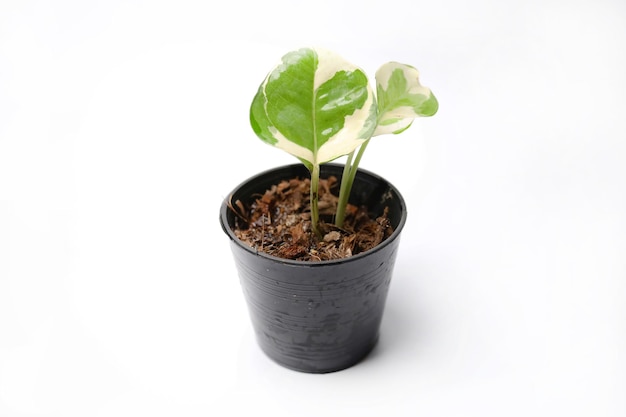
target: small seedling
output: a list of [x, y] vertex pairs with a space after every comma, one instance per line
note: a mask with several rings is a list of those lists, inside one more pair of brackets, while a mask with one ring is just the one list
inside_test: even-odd
[[342, 227], [349, 197], [362, 155], [372, 137], [389, 133], [398, 134], [407, 129], [416, 117], [432, 116], [438, 111], [438, 102], [430, 90], [419, 83], [419, 73], [414, 67], [396, 62], [385, 63], [376, 73], [376, 95], [372, 90], [367, 77], [361, 69], [332, 52], [317, 48], [304, 48], [284, 54], [280, 63], [271, 70], [259, 88], [251, 104], [250, 113], [251, 126], [260, 139], [293, 155], [306, 165], [311, 174], [310, 200], [312, 230], [319, 236], [318, 186], [321, 164], [348, 155], [342, 177], [335, 223], [338, 227]]

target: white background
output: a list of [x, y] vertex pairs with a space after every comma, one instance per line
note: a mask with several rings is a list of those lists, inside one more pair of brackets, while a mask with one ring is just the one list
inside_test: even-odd
[[[196, 416], [221, 415], [316, 416], [625, 416], [626, 408], [626, 3], [620, 0], [566, 1], [280, 1], [1, 1], [0, 6], [0, 416]], [[218, 224], [219, 204], [234, 186], [259, 171], [296, 160], [256, 139], [248, 124], [248, 105], [266, 73], [286, 51], [310, 44], [329, 48], [373, 74], [381, 63], [394, 60], [415, 65], [441, 102], [437, 116], [419, 120], [403, 135], [375, 138], [361, 164], [392, 181], [403, 193], [410, 209], [377, 348], [366, 361], [348, 370], [326, 375], [309, 375], [286, 370], [269, 361], [257, 348], [227, 241]]]

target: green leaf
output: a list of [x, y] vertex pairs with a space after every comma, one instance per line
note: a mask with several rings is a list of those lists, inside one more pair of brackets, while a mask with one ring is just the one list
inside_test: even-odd
[[425, 117], [434, 115], [438, 109], [438, 104], [437, 100], [429, 88], [421, 85], [419, 81], [419, 72], [412, 66], [395, 62], [390, 62], [380, 67], [376, 74], [378, 109], [378, 125], [375, 131], [374, 136], [390, 133], [398, 134], [407, 129], [416, 117]]
[[297, 157], [309, 167], [330, 161], [351, 152], [371, 136], [376, 126], [376, 104], [374, 95], [367, 78], [362, 70], [335, 54], [321, 49], [304, 48], [286, 54], [279, 65], [272, 70], [261, 85], [251, 104], [250, 113], [250, 123], [255, 133], [264, 141]]

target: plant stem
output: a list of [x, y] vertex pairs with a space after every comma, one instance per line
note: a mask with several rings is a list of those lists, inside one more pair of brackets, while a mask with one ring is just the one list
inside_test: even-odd
[[342, 227], [345, 219], [345, 211], [347, 206], [353, 183], [357, 173], [359, 164], [363, 154], [369, 142], [368, 138], [360, 147], [353, 162], [352, 159], [354, 152], [349, 155], [344, 168], [341, 184], [335, 224], [338, 227]]
[[339, 197], [337, 209], [335, 217], [335, 226], [342, 227], [345, 217], [345, 212], [347, 205], [347, 201], [349, 196], [349, 192], [350, 191], [346, 192], [346, 188], [348, 188], [348, 180], [350, 175], [350, 171], [353, 155], [354, 157], [354, 151], [349, 154], [345, 163], [341, 181]]
[[351, 171], [350, 176], [351, 174], [350, 183], [350, 189], [351, 187], [357, 172], [360, 161], [364, 152], [366, 148], [369, 143], [370, 139], [368, 139], [360, 146], [359, 150], [355, 159], [351, 167]]
[[319, 221], [318, 196], [320, 168], [320, 164], [314, 164], [311, 172], [310, 195], [311, 217], [311, 221], [312, 229], [318, 238], [321, 238], [321, 234], [318, 227]]

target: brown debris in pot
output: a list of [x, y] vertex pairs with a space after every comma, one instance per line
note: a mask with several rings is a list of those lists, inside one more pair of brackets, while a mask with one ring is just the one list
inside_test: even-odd
[[377, 219], [370, 218], [366, 208], [348, 205], [343, 228], [338, 228], [333, 224], [338, 198], [335, 194], [338, 190], [337, 178], [333, 176], [319, 181], [319, 197], [320, 227], [323, 237], [319, 240], [312, 231], [309, 198], [310, 180], [296, 178], [283, 181], [267, 190], [263, 195], [259, 196], [251, 206], [245, 208], [239, 200], [229, 205], [236, 215], [234, 233], [240, 240], [262, 252], [282, 258], [306, 261], [317, 261], [346, 258], [373, 248], [392, 234], [393, 230], [387, 217], [387, 210]]

